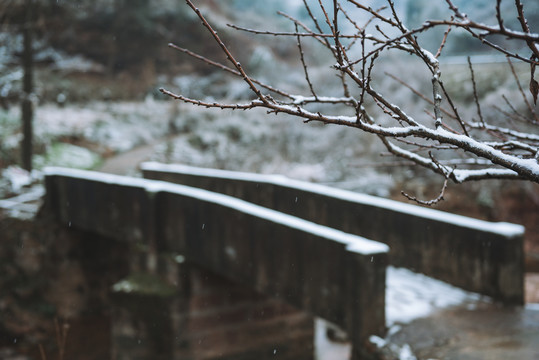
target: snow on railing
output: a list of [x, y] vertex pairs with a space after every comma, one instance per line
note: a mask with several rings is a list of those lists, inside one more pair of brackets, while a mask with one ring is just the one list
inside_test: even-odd
[[522, 303], [524, 295], [523, 240], [524, 226], [502, 222], [494, 223], [382, 198], [291, 179], [282, 176], [254, 174], [186, 166], [154, 163], [142, 163], [141, 168], [145, 177], [193, 186], [224, 193], [318, 223], [386, 243], [391, 249], [390, 259], [393, 265], [412, 269], [468, 290], [490, 296], [508, 303]]

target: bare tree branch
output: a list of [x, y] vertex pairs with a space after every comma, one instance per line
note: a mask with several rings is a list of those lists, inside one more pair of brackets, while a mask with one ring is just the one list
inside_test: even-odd
[[[241, 76], [240, 72], [236, 70], [219, 63], [200, 55], [193, 52], [189, 50], [178, 46], [174, 44], [170, 43], [169, 46], [170, 47], [186, 54], [207, 64], [237, 76]], [[255, 79], [251, 78], [252, 82], [272, 92], [288, 98], [293, 99], [291, 95], [279, 89], [277, 89], [269, 85]]]
[[445, 190], [447, 189], [448, 183], [448, 179], [447, 177], [444, 181], [442, 188], [439, 194], [436, 198], [429, 200], [421, 200], [417, 198], [414, 196], [408, 194], [401, 190], [401, 194], [410, 200], [422, 205], [431, 206], [436, 204], [443, 200], [444, 200]]
[[249, 76], [245, 72], [243, 68], [239, 62], [235, 58], [220, 38], [215, 30], [211, 26], [207, 21], [198, 8], [197, 9], [191, 0], [186, 0], [187, 3], [197, 15], [201, 19], [202, 23], [208, 30], [221, 49], [226, 55], [228, 60], [232, 63], [241, 76], [247, 83], [251, 89], [264, 104], [269, 101], [262, 95], [260, 91], [251, 80]]
[[[444, 185], [438, 197], [426, 202], [406, 194], [408, 198], [430, 205], [442, 200], [448, 180], [458, 183], [486, 179], [517, 179], [539, 183], [539, 137], [536, 133], [538, 123], [535, 109], [527, 100], [510, 58], [531, 65], [530, 92], [539, 91], [533, 75], [539, 59], [539, 34], [532, 32], [527, 23], [521, 0], [514, 0], [521, 31], [514, 30], [505, 25], [498, 0], [493, 5], [495, 12], [495, 25], [487, 25], [472, 19], [462, 12], [449, 0], [444, 0], [452, 14], [449, 19], [427, 20], [415, 29], [407, 29], [393, 2], [388, 0], [388, 8], [374, 9], [355, 0], [337, 0], [312, 2], [302, 1], [315, 30], [304, 23], [284, 13], [279, 13], [294, 24], [295, 31], [291, 32], [248, 29], [237, 25], [229, 25], [235, 29], [255, 34], [279, 37], [295, 36], [306, 83], [305, 94], [291, 94], [275, 86], [256, 80], [246, 72], [191, 0], [186, 0], [232, 65], [224, 65], [177, 46], [171, 47], [245, 81], [255, 98], [244, 104], [233, 104], [200, 101], [162, 89], [163, 93], [181, 101], [205, 107], [245, 110], [260, 107], [271, 113], [284, 113], [308, 122], [312, 121], [349, 127], [377, 136], [390, 154], [428, 169], [444, 178]], [[523, 100], [534, 119], [530, 120], [503, 96], [509, 110], [500, 110], [501, 118], [493, 119], [481, 110], [480, 91], [470, 59], [469, 66], [478, 121], [461, 116], [458, 106], [444, 84], [442, 73], [443, 67], [438, 60], [451, 31], [456, 28], [464, 30], [467, 34], [498, 52], [506, 55]], [[386, 74], [430, 105], [429, 117], [414, 115], [391, 99], [393, 94], [381, 89], [376, 73], [380, 59], [391, 52], [409, 55], [421, 60], [421, 65], [430, 80], [432, 95], [426, 95], [395, 75]], [[311, 76], [305, 45], [307, 41], [319, 42], [328, 51], [333, 60], [331, 68], [341, 80], [344, 96], [338, 96], [323, 83], [316, 83]], [[439, 26], [447, 27], [435, 55], [423, 47], [416, 35], [427, 32]], [[512, 42], [525, 44], [532, 52], [532, 56], [506, 49], [493, 35], [500, 35]], [[363, 12], [369, 20], [362, 27], [343, 6], [345, 2]], [[311, 104], [328, 104], [323, 111], [311, 111]], [[343, 34], [342, 27], [347, 21], [354, 34]], [[314, 6], [323, 14], [325, 24], [316, 18]], [[353, 110], [355, 115], [343, 115], [343, 109]], [[377, 30], [373, 35], [366, 31], [367, 25]], [[453, 120], [459, 127], [457, 132], [450, 127]], [[278, 95], [276, 99], [262, 91]], [[427, 148], [430, 156], [422, 155]], [[447, 159], [448, 152], [455, 154]]]

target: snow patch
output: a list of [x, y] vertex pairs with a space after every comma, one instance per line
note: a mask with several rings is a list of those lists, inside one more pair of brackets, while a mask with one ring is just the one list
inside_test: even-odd
[[369, 337], [369, 342], [377, 347], [377, 349], [382, 350], [383, 355], [382, 358], [390, 358], [398, 360], [415, 360], [417, 359], [414, 355], [411, 348], [409, 344], [404, 344], [400, 346], [387, 340], [391, 337], [389, 335], [384, 339], [378, 336], [373, 335]]
[[474, 304], [484, 298], [481, 295], [465, 291], [441, 281], [437, 280], [421, 274], [415, 273], [407, 269], [389, 266], [387, 269], [386, 290], [386, 322], [388, 326], [398, 323], [409, 323], [414, 320], [419, 318], [426, 317], [438, 310], [465, 304]]
[[42, 185], [35, 185], [29, 189], [25, 189], [24, 192], [19, 195], [5, 199], [0, 199], [0, 207], [9, 217], [23, 219], [25, 220], [33, 218], [38, 211], [41, 205], [41, 200], [45, 192], [45, 191]]
[[20, 193], [23, 187], [30, 185], [33, 181], [33, 177], [32, 177], [31, 173], [17, 166], [10, 166], [2, 171], [2, 177], [6, 178], [9, 183], [11, 188], [11, 192], [16, 193]]

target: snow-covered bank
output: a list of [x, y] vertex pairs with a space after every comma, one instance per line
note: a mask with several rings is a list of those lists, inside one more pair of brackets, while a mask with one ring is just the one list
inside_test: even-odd
[[468, 292], [438, 280], [411, 271], [403, 268], [397, 268], [390, 266], [387, 271], [386, 294], [386, 322], [389, 327], [396, 324], [408, 323], [414, 320], [422, 317], [426, 317], [439, 310], [455, 306], [461, 306], [472, 307], [479, 302], [491, 300], [478, 294]]

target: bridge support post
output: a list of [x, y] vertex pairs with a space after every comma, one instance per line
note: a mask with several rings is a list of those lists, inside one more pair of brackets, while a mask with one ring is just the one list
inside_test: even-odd
[[[115, 302], [112, 333], [113, 337], [113, 352], [118, 359], [145, 358], [159, 359], [224, 360], [231, 359], [304, 360], [314, 360], [314, 320], [312, 316], [281, 301], [258, 293], [246, 286], [239, 285], [196, 265], [188, 263], [175, 264], [168, 259], [159, 263], [160, 274], [137, 274], [116, 285], [118, 292], [115, 296]], [[122, 291], [122, 286], [130, 287], [126, 282], [139, 280], [152, 287], [155, 291], [138, 293]]]

